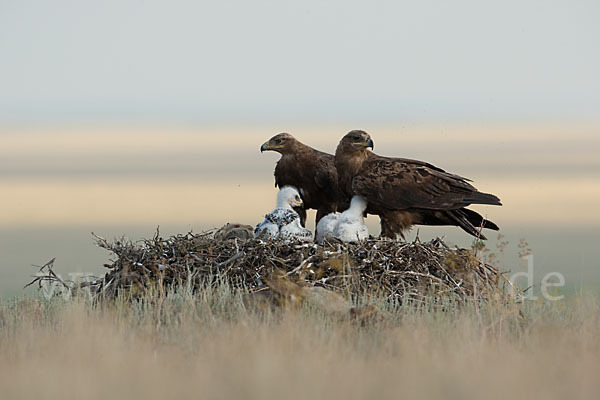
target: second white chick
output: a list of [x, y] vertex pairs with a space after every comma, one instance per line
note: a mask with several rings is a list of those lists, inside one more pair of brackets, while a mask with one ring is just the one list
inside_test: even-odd
[[333, 237], [341, 240], [345, 242], [357, 242], [368, 238], [368, 229], [364, 222], [364, 212], [367, 207], [367, 202], [362, 196], [354, 196], [351, 201], [349, 208], [340, 214], [331, 213], [321, 219], [317, 227], [317, 240], [320, 244], [325, 240]]
[[331, 213], [321, 218], [317, 225], [316, 230], [316, 241], [319, 243], [323, 243], [327, 239], [334, 238], [334, 232], [341, 214]]

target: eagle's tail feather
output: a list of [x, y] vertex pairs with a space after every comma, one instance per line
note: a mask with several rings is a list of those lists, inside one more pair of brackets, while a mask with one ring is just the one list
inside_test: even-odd
[[464, 200], [470, 204], [481, 204], [496, 205], [501, 206], [502, 204], [499, 198], [492, 194], [480, 192], [474, 192]]
[[[415, 215], [419, 218], [418, 224], [426, 225], [441, 226], [447, 225], [458, 226], [471, 235], [486, 240], [485, 236], [479, 231], [483, 228], [497, 231], [499, 228], [495, 223], [484, 218], [478, 213], [472, 210], [464, 208], [441, 211], [421, 210], [417, 211]], [[382, 236], [392, 237], [384, 234], [383, 231], [385, 225], [382, 218]]]
[[447, 213], [456, 223], [456, 225], [463, 229], [463, 230], [471, 235], [479, 238], [483, 240], [488, 240], [480, 231], [478, 231], [475, 227], [460, 210], [453, 210]]
[[499, 227], [493, 222], [484, 218], [478, 213], [472, 210], [465, 208], [458, 210], [465, 214], [467, 219], [473, 226], [498, 231]]
[[491, 221], [485, 219], [475, 211], [464, 208], [449, 211], [448, 214], [457, 224], [461, 228], [468, 233], [483, 240], [488, 240], [481, 232], [481, 228], [485, 228], [495, 230], [499, 230], [499, 227]]

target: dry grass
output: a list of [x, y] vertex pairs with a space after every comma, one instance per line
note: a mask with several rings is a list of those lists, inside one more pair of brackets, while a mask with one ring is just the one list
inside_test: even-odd
[[138, 302], [117, 301], [94, 308], [82, 300], [62, 301], [16, 300], [0, 303], [0, 387], [4, 399], [80, 398], [99, 399], [140, 398], [149, 399], [214, 398], [218, 399], [371, 398], [454, 398], [458, 399], [505, 398], [597, 398], [600, 388], [598, 373], [600, 365], [600, 306], [595, 299], [581, 297], [552, 304], [500, 305], [448, 304], [444, 311], [421, 303], [385, 306], [389, 317], [364, 324], [330, 317], [307, 307], [277, 315], [258, 315], [244, 309], [241, 295], [223, 286], [193, 295], [180, 292]]

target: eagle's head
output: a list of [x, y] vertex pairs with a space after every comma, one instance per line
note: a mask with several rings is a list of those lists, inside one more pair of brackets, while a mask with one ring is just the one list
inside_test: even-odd
[[274, 136], [266, 142], [260, 148], [261, 152], [270, 150], [278, 152], [283, 154], [290, 150], [296, 143], [296, 139], [291, 135], [287, 133], [281, 133]]
[[301, 207], [303, 203], [299, 193], [295, 187], [291, 186], [285, 186], [280, 189], [277, 198], [277, 208], [283, 208], [292, 209], [295, 207]]
[[347, 151], [353, 152], [360, 151], [362, 152], [369, 148], [373, 149], [374, 145], [373, 141], [369, 135], [365, 131], [359, 130], [352, 130], [343, 137], [339, 143], [338, 148]]

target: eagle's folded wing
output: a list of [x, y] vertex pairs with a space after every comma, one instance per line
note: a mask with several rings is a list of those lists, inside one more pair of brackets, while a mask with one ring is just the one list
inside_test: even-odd
[[366, 198], [368, 202], [392, 209], [402, 209], [417, 208], [447, 210], [460, 208], [472, 204], [500, 204], [500, 200], [494, 195], [479, 192], [462, 177], [448, 173], [436, 167], [432, 168], [425, 163], [413, 163], [408, 160], [381, 157], [377, 158], [373, 157], [364, 162], [362, 170], [352, 180], [353, 192]]

